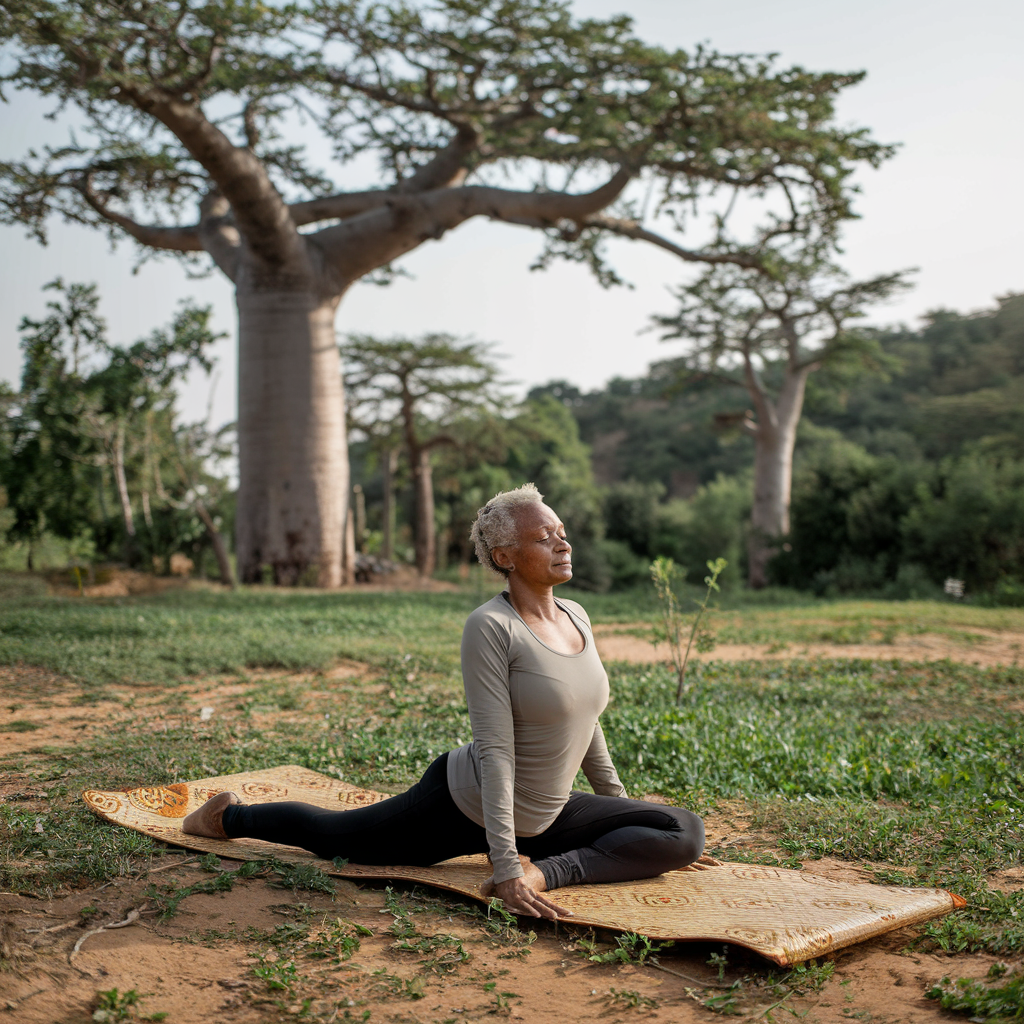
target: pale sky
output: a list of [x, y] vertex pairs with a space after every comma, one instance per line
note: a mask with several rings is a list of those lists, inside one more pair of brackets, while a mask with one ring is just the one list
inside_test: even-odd
[[[913, 266], [920, 268], [914, 290], [875, 313], [874, 323], [914, 323], [923, 312], [941, 306], [966, 311], [992, 305], [994, 296], [1024, 289], [1024, 190], [1019, 186], [1024, 159], [1024, 64], [1020, 57], [1024, 9], [1018, 0], [931, 0], [845, 0], [720, 0], [698, 4], [688, 0], [629, 0], [639, 35], [669, 48], [707, 42], [723, 52], [779, 52], [781, 61], [817, 70], [868, 70], [867, 81], [847, 92], [838, 111], [840, 124], [868, 126], [878, 140], [903, 144], [896, 158], [861, 178], [862, 193], [856, 205], [863, 218], [846, 230], [846, 266], [857, 277]], [[613, 249], [617, 268], [637, 287], [603, 291], [581, 267], [557, 265], [545, 273], [528, 272], [541, 240], [530, 231], [478, 220], [424, 246], [401, 262], [412, 276], [386, 288], [359, 285], [343, 300], [337, 329], [386, 335], [446, 331], [495, 342], [508, 375], [524, 387], [562, 377], [590, 390], [614, 376], [635, 376], [678, 349], [643, 331], [653, 313], [673, 310], [669, 288], [681, 281], [682, 267], [674, 257], [621, 241]], [[50, 246], [44, 249], [17, 228], [0, 228], [0, 376], [15, 382], [20, 372], [17, 325], [22, 315], [39, 316], [46, 302], [40, 287], [52, 278], [99, 283], [112, 340], [127, 343], [168, 322], [180, 298], [214, 304], [217, 326], [232, 336], [220, 345], [213, 418], [218, 424], [235, 418], [234, 308], [230, 284], [221, 276], [192, 281], [173, 261], [150, 263], [133, 277], [134, 251], [126, 242], [112, 253], [100, 233], [54, 224]], [[19, 157], [31, 146], [65, 139], [40, 117], [46, 108], [24, 95], [12, 94], [12, 103], [0, 106], [0, 160]], [[183, 394], [182, 411], [191, 419], [205, 414], [211, 383], [196, 378]], [[578, 0], [573, 7], [579, 16], [608, 16], [624, 10], [623, 0]]]

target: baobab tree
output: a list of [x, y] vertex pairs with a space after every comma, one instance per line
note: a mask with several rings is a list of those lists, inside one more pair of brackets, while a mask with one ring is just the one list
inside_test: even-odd
[[793, 457], [808, 375], [826, 366], [882, 369], [887, 361], [875, 336], [856, 328], [869, 306], [908, 286], [904, 271], [855, 282], [814, 248], [804, 251], [800, 260], [787, 259], [777, 251], [754, 270], [729, 265], [710, 268], [679, 290], [680, 308], [674, 315], [654, 318], [665, 330], [664, 339], [683, 339], [687, 350], [671, 367], [678, 375], [746, 388], [753, 408], [736, 418], [736, 424], [754, 440], [754, 495], [748, 543], [748, 576], [751, 587], [763, 587], [768, 583], [767, 565], [788, 531]]
[[[436, 532], [432, 458], [435, 451], [444, 446], [473, 447], [471, 434], [478, 431], [478, 424], [466, 429], [466, 422], [497, 411], [504, 397], [498, 387], [498, 370], [485, 344], [434, 334], [418, 339], [377, 339], [363, 335], [352, 335], [342, 349], [353, 425], [361, 429], [368, 437], [385, 436], [394, 439], [385, 448], [389, 455], [398, 441], [407, 455], [414, 485], [414, 531], [416, 566], [420, 575], [430, 576], [436, 568]], [[385, 516], [389, 515], [391, 496], [385, 493]], [[385, 489], [391, 487], [391, 473], [385, 472]]]
[[[665, 50], [637, 39], [627, 18], [575, 21], [562, 0], [439, 0], [428, 7], [391, 0], [301, 0], [285, 5], [240, 0], [6, 0], [0, 15], [9, 87], [33, 91], [80, 116], [70, 142], [0, 165], [0, 210], [5, 223], [22, 223], [43, 242], [51, 215], [136, 240], [143, 253], [166, 253], [218, 267], [235, 285], [239, 328], [239, 481], [236, 550], [241, 580], [259, 581], [269, 565], [277, 582], [340, 583], [348, 484], [343, 391], [333, 327], [338, 304], [355, 281], [387, 272], [393, 261], [475, 216], [560, 234], [580, 229], [646, 175], [663, 182], [673, 202], [688, 207], [704, 186], [724, 186], [767, 198], [776, 190], [805, 196], [809, 205], [843, 215], [847, 177], [860, 160], [876, 161], [885, 150], [860, 133], [840, 130], [831, 123], [833, 96], [860, 76], [777, 68], [767, 59]], [[344, 191], [309, 163], [303, 144], [313, 127], [339, 162], [376, 154], [381, 170], [367, 188]]]

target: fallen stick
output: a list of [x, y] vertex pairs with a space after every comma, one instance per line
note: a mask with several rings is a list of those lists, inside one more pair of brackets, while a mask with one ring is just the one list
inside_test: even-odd
[[135, 923], [139, 919], [140, 910], [132, 909], [123, 921], [105, 925], [99, 928], [91, 930], [78, 939], [68, 957], [69, 964], [78, 971], [92, 977], [92, 972], [85, 970], [74, 963], [74, 958], [79, 952], [86, 940], [104, 931], [125, 927]]
[[40, 934], [56, 932], [72, 927], [77, 924], [79, 919], [77, 918], [72, 920], [46, 928], [41, 929], [33, 928], [28, 928], [24, 929], [25, 933], [36, 934]]
[[732, 985], [723, 984], [705, 981], [695, 977], [666, 967], [656, 962], [650, 960], [645, 964], [652, 967], [700, 986], [704, 988], [729, 989], [733, 987]]
[[150, 869], [146, 874], [151, 874], [198, 862], [200, 858], [198, 857], [192, 857], [173, 863]]

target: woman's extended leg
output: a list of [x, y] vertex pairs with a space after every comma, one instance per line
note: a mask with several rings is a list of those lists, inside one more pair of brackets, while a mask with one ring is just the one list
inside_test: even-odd
[[327, 860], [340, 857], [362, 864], [402, 864], [427, 865], [455, 856], [487, 851], [485, 830], [464, 816], [451, 799], [447, 782], [447, 753], [432, 762], [418, 783], [404, 793], [372, 805], [345, 811], [332, 811], [307, 803], [287, 802], [229, 806], [224, 810], [223, 827], [228, 838], [252, 838], [301, 847]]
[[573, 792], [563, 810], [549, 828], [538, 836], [518, 839], [519, 852], [530, 857], [543, 874], [549, 890], [568, 885], [612, 882], [647, 878], [691, 864], [700, 857], [704, 846], [704, 829], [702, 819], [685, 809], [620, 798]]

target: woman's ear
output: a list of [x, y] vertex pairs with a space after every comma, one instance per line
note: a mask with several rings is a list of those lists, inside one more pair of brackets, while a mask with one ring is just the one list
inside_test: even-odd
[[504, 547], [496, 547], [491, 552], [492, 558], [499, 567], [510, 571], [513, 567], [512, 559], [508, 548]]

